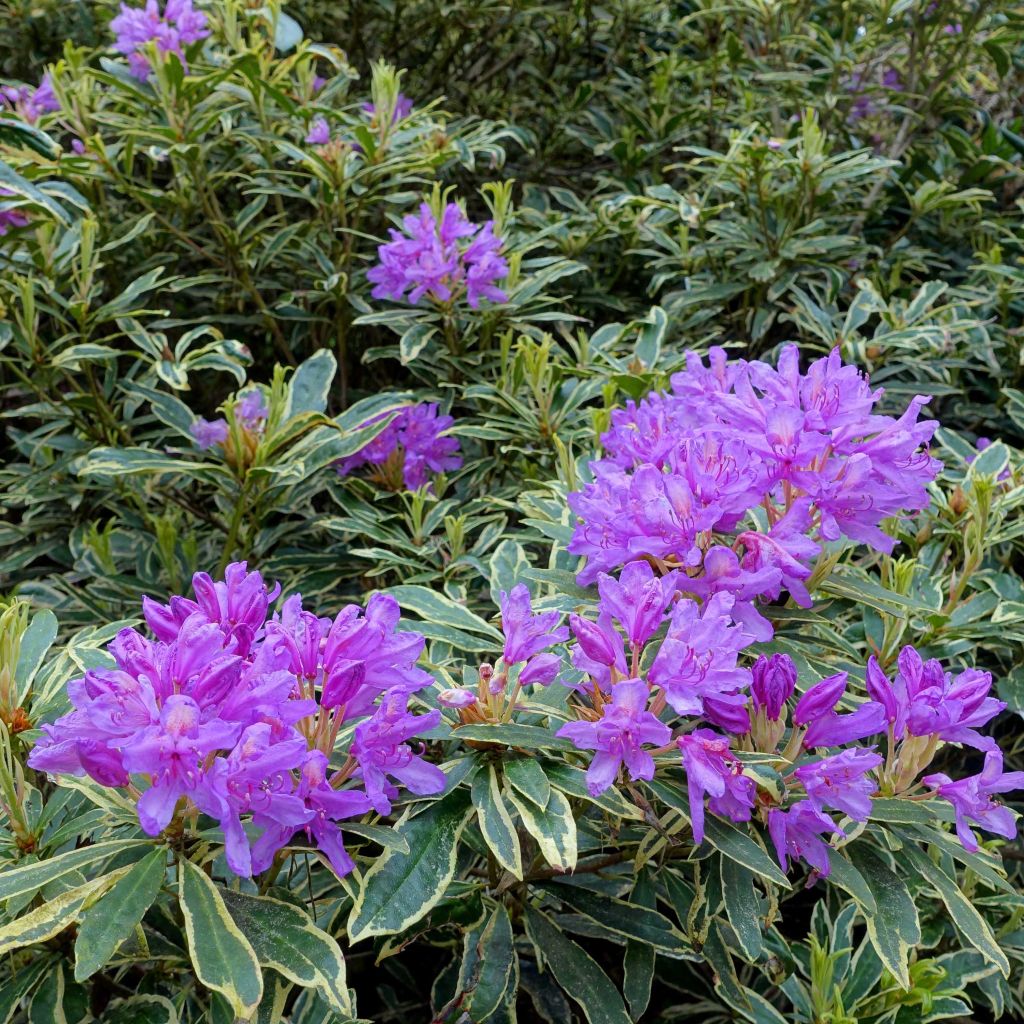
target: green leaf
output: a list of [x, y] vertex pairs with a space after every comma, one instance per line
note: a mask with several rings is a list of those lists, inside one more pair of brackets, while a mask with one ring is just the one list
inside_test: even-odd
[[527, 904], [524, 918], [527, 934], [537, 951], [538, 959], [554, 976], [560, 986], [581, 1008], [589, 1024], [631, 1024], [619, 991], [599, 966], [579, 945], [570, 939], [543, 913]]
[[756, 961], [763, 953], [761, 910], [755, 889], [753, 872], [730, 858], [722, 856], [719, 865], [722, 890], [728, 919], [740, 948], [749, 961]]
[[746, 833], [736, 828], [733, 824], [713, 815], [707, 815], [705, 822], [705, 838], [724, 855], [774, 883], [788, 889], [790, 885], [788, 880], [779, 867], [770, 857], [763, 848]]
[[603, 894], [599, 894], [575, 885], [554, 882], [541, 886], [544, 890], [579, 913], [608, 929], [627, 938], [643, 942], [665, 953], [696, 958], [691, 947], [681, 932], [674, 928], [668, 918], [655, 910], [640, 906]]
[[0, 956], [29, 945], [46, 941], [78, 921], [84, 908], [95, 896], [108, 888], [124, 873], [126, 869], [97, 878], [64, 892], [24, 915], [0, 927]]
[[[633, 1018], [638, 1019], [644, 1014], [650, 1000], [656, 960], [656, 953], [654, 948], [646, 942], [635, 940], [629, 940], [626, 947], [623, 965], [624, 973], [623, 992]], [[630, 903], [652, 910], [656, 908], [656, 894], [649, 875], [645, 872], [641, 872], [633, 888]]]
[[415, 323], [402, 333], [399, 344], [399, 353], [401, 364], [407, 365], [415, 360], [423, 351], [437, 331], [437, 327], [428, 323]]
[[460, 1008], [474, 1022], [488, 1021], [503, 1001], [516, 957], [511, 923], [504, 907], [498, 903], [491, 914], [467, 932], [464, 938], [464, 948], [457, 989], [463, 996]]
[[227, 890], [222, 895], [229, 914], [251, 945], [261, 966], [272, 969], [296, 984], [319, 991], [335, 1012], [344, 1017], [354, 1014], [346, 983], [346, 965], [337, 942], [314, 923], [305, 911], [291, 904], [270, 897], [250, 895]]
[[524, 825], [537, 842], [541, 853], [549, 865], [567, 872], [576, 866], [577, 854], [577, 834], [576, 825], [568, 802], [561, 792], [552, 789], [547, 807], [543, 811], [530, 801], [519, 799], [513, 791], [506, 794], [517, 810]]
[[451, 738], [479, 743], [486, 743], [528, 750], [545, 749], [569, 750], [574, 749], [569, 741], [556, 737], [554, 733], [541, 727], [508, 723], [510, 724], [476, 724], [461, 726], [452, 730]]
[[129, 936], [157, 897], [165, 876], [167, 856], [165, 849], [157, 849], [138, 862], [110, 890], [83, 915], [75, 945], [75, 978], [79, 981], [85, 980], [106, 964], [122, 941]]
[[911, 823], [929, 825], [935, 821], [935, 815], [926, 804], [905, 799], [893, 798], [874, 798], [869, 819], [891, 823]]
[[397, 933], [417, 922], [439, 902], [455, 874], [458, 840], [470, 813], [468, 795], [460, 788], [415, 816], [408, 809], [394, 828], [408, 844], [408, 854], [389, 850], [376, 860], [367, 872], [348, 921], [349, 941], [354, 943], [371, 936]]
[[189, 950], [197, 979], [205, 986], [223, 995], [237, 1017], [247, 1018], [254, 1013], [263, 995], [263, 981], [256, 953], [228, 912], [220, 890], [204, 872], [189, 861], [183, 859], [179, 864], [179, 893]]
[[28, 148], [48, 159], [56, 159], [61, 153], [61, 146], [39, 129], [25, 122], [2, 118], [0, 122], [0, 144], [12, 148]]
[[298, 46], [304, 38], [303, 30], [297, 21], [285, 12], [278, 10], [276, 14], [276, 21], [274, 25], [274, 45], [279, 52], [286, 53]]
[[16, 691], [20, 701], [24, 701], [35, 675], [57, 635], [58, 624], [56, 616], [48, 609], [43, 609], [33, 616], [30, 623], [21, 638], [19, 656], [15, 674]]
[[843, 889], [851, 895], [866, 914], [877, 914], [877, 906], [874, 896], [863, 877], [854, 865], [837, 850], [829, 849], [830, 873], [828, 877], [828, 882]]
[[495, 649], [500, 648], [504, 642], [503, 634], [469, 609], [455, 602], [443, 594], [424, 586], [414, 585], [400, 585], [389, 588], [386, 592], [395, 598], [402, 608], [414, 612], [425, 620], [488, 637], [498, 642]]
[[529, 569], [530, 563], [525, 551], [521, 545], [512, 539], [505, 539], [498, 546], [490, 558], [489, 567], [489, 584], [492, 595], [496, 595], [503, 591], [509, 591], [521, 580], [524, 570]]
[[101, 843], [68, 852], [53, 858], [3, 870], [0, 874], [0, 902], [16, 896], [33, 891], [69, 873], [114, 855], [144, 846], [153, 846], [150, 840], [122, 840], [118, 839]]
[[522, 858], [518, 835], [513, 821], [503, 797], [496, 769], [493, 765], [487, 765], [485, 771], [481, 771], [474, 777], [472, 785], [472, 800], [477, 812], [478, 825], [485, 841], [500, 865], [521, 881], [523, 875]]
[[934, 889], [944, 903], [957, 930], [991, 963], [996, 965], [1004, 977], [1009, 977], [1010, 964], [989, 926], [970, 899], [964, 895], [956, 881], [913, 843], [904, 844], [903, 852], [923, 879]]
[[551, 785], [572, 797], [589, 802], [618, 817], [634, 820], [643, 820], [643, 812], [626, 798], [617, 787], [611, 787], [598, 796], [591, 795], [586, 783], [586, 771], [561, 763], [551, 763], [545, 766], [545, 772]]
[[874, 899], [877, 910], [873, 915], [862, 910], [871, 943], [882, 962], [903, 988], [909, 990], [908, 955], [920, 940], [921, 934], [915, 904], [905, 884], [882, 859], [881, 855], [865, 843], [855, 843], [847, 847], [851, 860], [863, 878]]
[[547, 807], [550, 796], [550, 785], [543, 769], [534, 759], [525, 757], [515, 757], [503, 760], [502, 765], [505, 778], [511, 787], [542, 810]]
[[289, 383], [285, 420], [289, 420], [302, 413], [323, 413], [327, 407], [331, 384], [336, 373], [337, 365], [335, 357], [329, 349], [320, 349], [297, 368]]
[[173, 1004], [167, 997], [155, 995], [137, 995], [126, 999], [117, 1001], [103, 1011], [103, 1024], [178, 1024], [178, 1016]]

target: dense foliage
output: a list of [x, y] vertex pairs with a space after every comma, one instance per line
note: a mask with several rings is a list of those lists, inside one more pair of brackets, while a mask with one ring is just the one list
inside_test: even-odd
[[909, 1022], [1024, 1019], [1024, 877], [1013, 802], [1024, 781], [1024, 342], [1024, 18], [1004, 0], [503, 2], [347, 0], [5, 0], [0, 3], [0, 488], [0, 1022], [550, 1021]]

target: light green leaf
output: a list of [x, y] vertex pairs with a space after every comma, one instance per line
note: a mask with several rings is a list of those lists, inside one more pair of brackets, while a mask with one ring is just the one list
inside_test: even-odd
[[56, 616], [48, 608], [35, 613], [21, 639], [19, 656], [15, 674], [16, 691], [19, 696], [19, 700], [23, 701], [40, 666], [57, 635], [58, 624]]
[[504, 642], [503, 634], [465, 606], [458, 604], [443, 594], [424, 586], [414, 585], [400, 585], [389, 588], [386, 592], [395, 598], [402, 608], [413, 612], [429, 621], [489, 637], [497, 642], [496, 649], [501, 647]]
[[291, 419], [295, 416], [304, 413], [323, 413], [327, 407], [331, 384], [336, 373], [337, 365], [335, 357], [329, 349], [320, 349], [297, 368], [289, 383], [285, 420]]
[[707, 815], [705, 822], [705, 837], [713, 846], [726, 856], [772, 882], [785, 888], [791, 888], [788, 880], [779, 867], [770, 857], [762, 847], [747, 834], [725, 820], [713, 815]]
[[763, 947], [762, 937], [761, 910], [754, 886], [754, 875], [752, 871], [728, 857], [722, 856], [719, 865], [722, 890], [728, 919], [740, 948], [749, 961], [754, 962], [762, 955]]
[[399, 350], [400, 360], [403, 365], [407, 365], [415, 360], [423, 351], [437, 331], [437, 327], [428, 323], [415, 323], [407, 328], [402, 334], [399, 343]]
[[94, 897], [111, 886], [128, 869], [122, 869], [68, 890], [47, 901], [35, 909], [0, 928], [0, 956], [25, 946], [46, 941], [78, 921], [83, 910]]
[[529, 800], [520, 799], [515, 793], [510, 791], [506, 794], [517, 810], [524, 825], [537, 842], [542, 855], [550, 865], [564, 871], [573, 870], [577, 859], [577, 829], [568, 801], [560, 791], [552, 789], [547, 807], [542, 810]]
[[129, 936], [156, 898], [165, 876], [167, 855], [165, 849], [157, 849], [138, 862], [110, 890], [83, 915], [75, 945], [75, 978], [79, 981], [85, 980], [106, 964], [122, 941]]
[[589, 1024], [631, 1024], [619, 991], [599, 966], [577, 943], [567, 937], [545, 914], [527, 905], [524, 918], [527, 934], [537, 951], [538, 959], [554, 976], [560, 986], [581, 1008]]
[[346, 966], [338, 943], [315, 924], [305, 911], [291, 904], [273, 898], [250, 895], [228, 890], [222, 894], [227, 910], [253, 948], [261, 966], [275, 970], [289, 980], [304, 987], [317, 989], [338, 1015], [351, 1016], [353, 1012], [346, 983]]
[[550, 785], [543, 769], [537, 761], [528, 757], [514, 757], [503, 759], [502, 766], [505, 778], [511, 787], [542, 810], [546, 809], [550, 796]]
[[349, 940], [354, 943], [371, 936], [397, 933], [417, 922], [439, 902], [454, 876], [456, 865], [458, 840], [470, 814], [469, 799], [464, 790], [460, 789], [413, 817], [408, 809], [394, 828], [408, 843], [409, 853], [387, 850], [367, 871], [348, 922]]
[[298, 46], [302, 41], [304, 36], [302, 28], [296, 20], [283, 11], [277, 10], [276, 15], [276, 21], [274, 27], [274, 45], [279, 52], [286, 53]]
[[524, 570], [529, 569], [530, 564], [525, 551], [522, 546], [512, 539], [505, 539], [496, 548], [489, 561], [489, 584], [492, 596], [504, 591], [510, 591], [522, 578]]
[[0, 902], [39, 888], [69, 873], [114, 855], [144, 846], [151, 846], [152, 842], [145, 840], [112, 840], [68, 852], [49, 859], [6, 869], [0, 872]]
[[247, 1018], [254, 1013], [263, 995], [263, 981], [256, 953], [228, 912], [219, 889], [203, 871], [186, 859], [179, 862], [179, 894], [190, 955], [198, 979], [202, 984], [224, 996], [237, 1017]]
[[527, 750], [546, 749], [571, 750], [574, 746], [567, 740], [556, 737], [554, 733], [541, 727], [510, 723], [506, 724], [475, 724], [460, 726], [451, 732], [452, 739], [505, 746]]
[[646, 943], [662, 952], [682, 957], [698, 959], [692, 948], [681, 932], [676, 929], [668, 918], [655, 910], [640, 906], [606, 895], [596, 893], [579, 886], [554, 882], [543, 886], [544, 890], [563, 903], [607, 929], [630, 939]]
[[474, 777], [472, 785], [472, 800], [476, 809], [479, 827], [485, 841], [498, 862], [519, 880], [524, 876], [519, 838], [513, 821], [503, 797], [496, 770], [493, 765], [487, 765], [485, 771], [481, 771]]

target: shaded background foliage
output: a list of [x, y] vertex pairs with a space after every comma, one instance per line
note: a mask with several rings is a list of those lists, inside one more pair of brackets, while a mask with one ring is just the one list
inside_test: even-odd
[[[192, 573], [245, 557], [325, 612], [375, 586], [423, 585], [491, 619], [494, 593], [527, 565], [536, 585], [554, 592], [575, 566], [558, 544], [568, 528], [563, 495], [579, 483], [611, 408], [665, 384], [687, 350], [723, 344], [739, 355], [766, 356], [793, 339], [809, 354], [837, 346], [902, 408], [909, 394], [930, 394], [945, 468], [929, 511], [902, 528], [898, 557], [848, 559], [811, 616], [792, 611], [781, 632], [816, 667], [829, 665], [834, 638], [863, 653], [922, 636], [931, 654], [992, 670], [1009, 709], [996, 731], [1021, 768], [1018, 716], [1024, 709], [1024, 586], [1021, 581], [1021, 444], [1024, 439], [1022, 208], [1024, 18], [1013, 3], [906, 2], [666, 3], [291, 2], [285, 8], [301, 36], [282, 38], [276, 6], [234, 1], [217, 6], [218, 58], [196, 55], [188, 78], [166, 74], [152, 93], [132, 85], [104, 55], [114, 2], [0, 2], [0, 74], [33, 83], [54, 62], [63, 111], [47, 131], [65, 147], [56, 155], [43, 140], [3, 134], [5, 162], [31, 185], [32, 227], [0, 242], [0, 383], [5, 427], [0, 565], [4, 589], [57, 612], [65, 632], [135, 615], [140, 595], [183, 592]], [[984, 894], [977, 902], [1017, 968], [1007, 982], [960, 953], [948, 910], [918, 884], [913, 892], [924, 930], [910, 995], [885, 980], [862, 984], [846, 947], [860, 942], [848, 903], [798, 894], [787, 901], [785, 940], [770, 952], [776, 979], [834, 975], [846, 985], [844, 1000], [800, 1019], [840, 1021], [859, 998], [860, 1013], [908, 1021], [959, 1015], [967, 985], [979, 1019], [1022, 1015], [1020, 870], [1009, 860], [1017, 896]], [[436, 185], [454, 189], [475, 219], [496, 218], [511, 258], [510, 302], [440, 322], [421, 311], [370, 299], [365, 273], [390, 224]], [[353, 450], [359, 424], [414, 397], [438, 401], [455, 415], [466, 463], [427, 494], [383, 494], [367, 480], [337, 480], [330, 463]], [[273, 386], [287, 421], [251, 466], [229, 466], [195, 452], [187, 430], [194, 415], [209, 415], [249, 380]], [[429, 971], [390, 957], [362, 974], [360, 1011], [376, 1020], [427, 1013], [424, 977], [444, 979], [456, 931], [440, 920]], [[653, 1006], [664, 1018], [735, 1019], [729, 984], [705, 964], [659, 963]], [[379, 148], [354, 172], [302, 142], [315, 112], [327, 115], [338, 137]], [[393, 134], [373, 135], [359, 106], [400, 87], [416, 108]], [[542, 976], [523, 975], [522, 1019], [568, 1020]], [[601, 963], [620, 983], [622, 961], [596, 928]], [[438, 639], [430, 662], [453, 670], [459, 657]], [[980, 461], [974, 445], [982, 435], [1002, 440]], [[275, 364], [297, 370], [290, 392]], [[746, 965], [737, 984], [764, 985]]]

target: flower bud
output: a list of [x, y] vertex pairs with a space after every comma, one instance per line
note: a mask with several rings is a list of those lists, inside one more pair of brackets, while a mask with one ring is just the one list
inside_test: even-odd
[[552, 683], [557, 676], [561, 666], [561, 660], [559, 656], [550, 652], [536, 654], [524, 667], [519, 676], [519, 685], [526, 686], [534, 684], [546, 686]]
[[831, 712], [845, 691], [847, 679], [847, 672], [840, 672], [822, 680], [806, 692], [797, 703], [793, 711], [792, 720], [794, 725], [805, 725], [822, 716]]
[[477, 697], [472, 691], [462, 688], [451, 688], [443, 690], [439, 693], [438, 700], [441, 705], [451, 708], [461, 708], [469, 706], [477, 702]]
[[575, 614], [570, 614], [570, 624], [582, 651], [589, 658], [602, 665], [614, 665], [616, 660], [616, 652], [611, 640], [600, 626]]
[[794, 692], [797, 676], [796, 666], [787, 654], [774, 654], [770, 657], [760, 656], [752, 669], [753, 678], [751, 689], [755, 711], [763, 711], [768, 721], [774, 722], [779, 720], [786, 702]]

